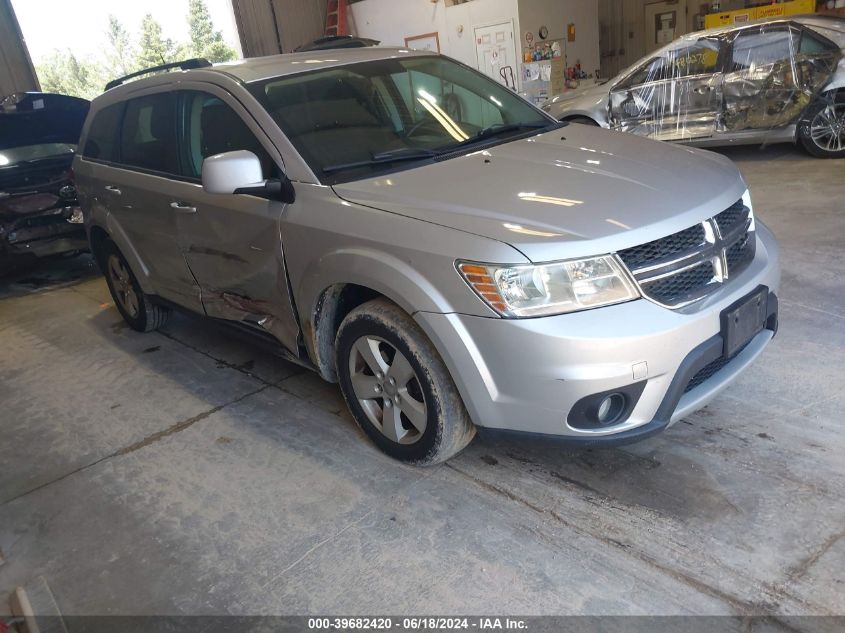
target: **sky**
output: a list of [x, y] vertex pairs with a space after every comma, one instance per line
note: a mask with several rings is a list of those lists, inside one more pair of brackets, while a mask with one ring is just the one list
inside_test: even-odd
[[[136, 42], [144, 14], [150, 13], [161, 24], [164, 37], [183, 42], [188, 41], [188, 0], [12, 0], [12, 4], [33, 61], [36, 65], [54, 49], [69, 50], [79, 57], [98, 57], [105, 48], [108, 14], [115, 15], [129, 31]], [[226, 42], [239, 50], [237, 33], [232, 8], [231, 0], [205, 0], [216, 30], [221, 31]]]

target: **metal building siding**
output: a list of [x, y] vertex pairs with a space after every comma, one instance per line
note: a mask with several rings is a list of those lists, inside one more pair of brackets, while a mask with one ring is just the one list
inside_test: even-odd
[[0, 97], [16, 92], [38, 90], [40, 89], [27, 49], [22, 37], [10, 0], [0, 0]]
[[244, 57], [252, 57], [292, 52], [296, 48], [321, 36], [324, 30], [326, 6], [326, 0], [232, 0], [233, 8], [241, 42]]

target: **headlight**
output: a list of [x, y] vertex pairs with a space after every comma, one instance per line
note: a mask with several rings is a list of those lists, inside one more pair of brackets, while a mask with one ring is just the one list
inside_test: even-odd
[[473, 290], [492, 308], [505, 317], [520, 318], [556, 315], [620, 303], [639, 298], [639, 292], [622, 265], [615, 256], [607, 256], [537, 265], [503, 267], [492, 265], [464, 262], [458, 262], [458, 270]]

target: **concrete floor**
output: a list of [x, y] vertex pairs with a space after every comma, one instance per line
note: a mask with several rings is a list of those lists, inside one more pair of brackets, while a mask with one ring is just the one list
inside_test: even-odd
[[163, 332], [143, 336], [128, 329], [112, 305], [104, 283], [84, 258], [36, 271], [0, 285], [0, 600], [17, 585], [46, 581], [62, 614], [401, 614], [405, 613], [636, 614], [845, 614], [845, 443], [842, 417], [845, 377], [845, 163], [810, 159], [791, 147], [731, 150], [751, 186], [758, 214], [782, 240], [784, 272], [780, 334], [759, 362], [713, 404], [655, 439], [622, 449], [567, 452], [539, 443], [508, 444], [482, 440], [445, 466], [420, 471], [391, 461], [367, 443], [346, 412], [337, 389], [204, 321], [177, 316]]

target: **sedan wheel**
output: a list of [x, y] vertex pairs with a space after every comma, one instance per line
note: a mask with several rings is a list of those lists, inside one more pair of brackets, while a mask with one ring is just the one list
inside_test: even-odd
[[822, 158], [845, 158], [845, 91], [840, 93], [823, 95], [807, 112], [803, 121], [799, 124], [798, 139], [806, 151], [814, 156]]
[[817, 113], [810, 125], [810, 137], [817, 147], [828, 152], [842, 152], [845, 148], [845, 104], [830, 104]]

